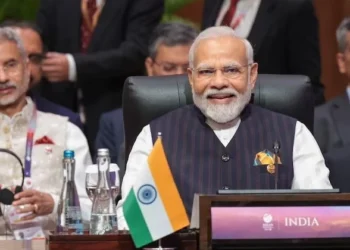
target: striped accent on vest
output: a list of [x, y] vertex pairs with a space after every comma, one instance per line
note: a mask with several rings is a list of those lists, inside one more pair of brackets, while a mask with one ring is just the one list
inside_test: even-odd
[[279, 168], [279, 189], [291, 189], [293, 177], [293, 150], [296, 119], [249, 104], [241, 114], [241, 123], [235, 135], [225, 148], [213, 131], [205, 122], [206, 118], [196, 106], [190, 105], [182, 107], [154, 120], [150, 124], [153, 142], [157, 139], [157, 133], [161, 132], [164, 147], [171, 170], [186, 208], [187, 214], [191, 214], [194, 193], [214, 194], [225, 186], [231, 189], [274, 189], [274, 175], [268, 173], [266, 167], [253, 165], [256, 154], [266, 149], [273, 152], [273, 144], [277, 139], [281, 144], [280, 155], [282, 164]]

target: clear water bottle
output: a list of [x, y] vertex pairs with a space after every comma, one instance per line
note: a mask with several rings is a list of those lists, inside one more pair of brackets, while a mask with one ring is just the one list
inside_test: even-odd
[[97, 235], [109, 234], [113, 233], [117, 231], [117, 223], [116, 208], [115, 201], [112, 194], [110, 175], [109, 174], [110, 160], [109, 149], [99, 149], [97, 153], [98, 176], [98, 180], [97, 187], [94, 193], [94, 196], [90, 224], [90, 234]]
[[64, 179], [62, 191], [61, 196], [61, 200], [58, 209], [58, 232], [66, 232], [74, 234], [83, 234], [83, 222], [81, 213], [81, 209], [74, 176], [75, 176], [75, 158], [74, 151], [70, 150], [65, 150], [64, 153], [63, 163], [64, 173]]

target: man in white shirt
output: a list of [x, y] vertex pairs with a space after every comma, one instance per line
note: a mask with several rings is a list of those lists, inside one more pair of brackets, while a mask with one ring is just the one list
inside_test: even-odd
[[[193, 93], [194, 105], [184, 106], [154, 120], [141, 131], [130, 153], [122, 186], [122, 198], [126, 196], [139, 174], [141, 169], [147, 167], [147, 160], [159, 132], [162, 132], [162, 139], [167, 159], [187, 212], [190, 216], [194, 193], [215, 193], [219, 189], [225, 188], [236, 189], [275, 189], [274, 151], [272, 147], [274, 141], [280, 141], [279, 160], [280, 166], [278, 170], [278, 188], [285, 189], [327, 189], [332, 188], [328, 178], [329, 171], [325, 165], [323, 157], [314, 138], [305, 125], [292, 118], [249, 104], [258, 73], [258, 64], [253, 62], [253, 48], [247, 40], [237, 37], [232, 29], [228, 27], [213, 27], [205, 30], [196, 38], [190, 50], [188, 74]], [[117, 210], [120, 228], [127, 228], [121, 208], [124, 200], [122, 199]]]
[[[84, 188], [85, 166], [92, 163], [86, 138], [78, 127], [68, 121], [67, 117], [41, 112], [37, 110], [31, 98], [26, 97], [29, 85], [29, 64], [24, 47], [16, 31], [10, 28], [0, 28], [0, 148], [5, 148], [17, 154], [25, 164], [25, 172], [31, 173], [28, 176], [30, 181], [24, 183], [32, 187], [15, 195], [14, 205], [20, 213], [32, 213], [25, 219], [31, 219], [35, 217], [41, 217], [45, 229], [53, 229], [56, 222], [56, 214], [63, 181], [63, 169], [62, 164], [63, 152], [66, 148], [75, 151], [76, 166], [75, 178], [82, 209], [83, 220], [90, 220], [91, 202], [88, 198]], [[1, 188], [19, 186], [22, 178], [21, 167], [14, 157], [8, 154], [0, 153], [0, 162], [1, 171], [0, 180]], [[0, 222], [0, 233], [4, 233], [5, 225]], [[34, 133], [33, 140], [29, 134]], [[28, 148], [32, 149], [31, 154]]]

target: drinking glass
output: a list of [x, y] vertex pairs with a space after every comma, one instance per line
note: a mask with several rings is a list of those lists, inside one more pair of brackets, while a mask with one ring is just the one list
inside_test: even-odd
[[[98, 166], [95, 164], [87, 167], [86, 172], [85, 182], [85, 186], [87, 194], [91, 201], [93, 201], [96, 188], [97, 188], [98, 178]], [[120, 190], [120, 189], [119, 168], [117, 164], [110, 164], [109, 176], [111, 185], [111, 189], [112, 195], [115, 200], [118, 195]]]

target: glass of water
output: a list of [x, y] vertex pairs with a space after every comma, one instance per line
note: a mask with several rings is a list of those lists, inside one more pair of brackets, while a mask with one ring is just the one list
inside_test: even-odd
[[[97, 188], [98, 180], [98, 166], [96, 165], [91, 165], [87, 167], [86, 171], [85, 182], [85, 186], [87, 194], [91, 201], [93, 201], [96, 188]], [[120, 191], [120, 189], [119, 168], [117, 164], [110, 164], [109, 176], [110, 178], [111, 190], [113, 198], [116, 199]]]

